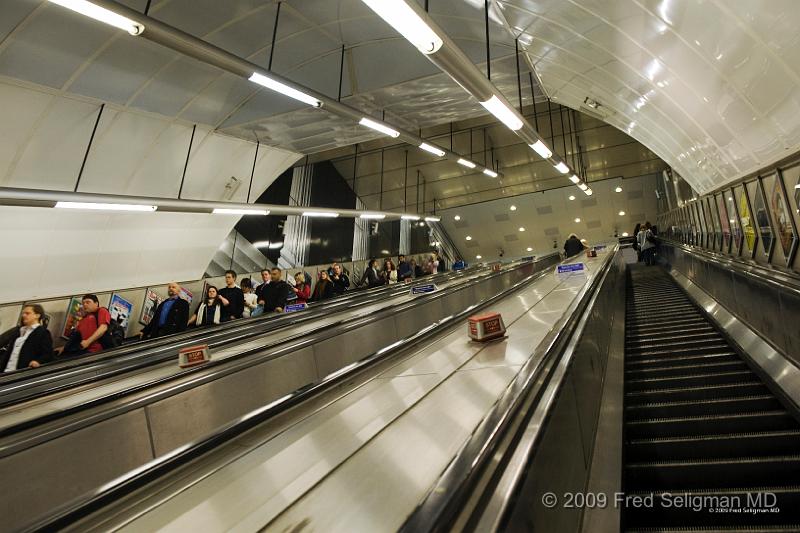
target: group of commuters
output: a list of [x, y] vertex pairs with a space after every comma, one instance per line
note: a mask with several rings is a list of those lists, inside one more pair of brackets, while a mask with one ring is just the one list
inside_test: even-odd
[[[261, 283], [254, 285], [252, 279], [244, 278], [237, 286], [237, 274], [232, 269], [225, 272], [225, 286], [221, 288], [208, 284], [204, 294], [192, 312], [189, 302], [181, 296], [181, 286], [174, 281], [167, 285], [167, 298], [157, 305], [150, 321], [138, 335], [138, 339], [150, 339], [182, 332], [191, 327], [211, 326], [232, 320], [272, 313], [282, 313], [287, 305], [322, 301], [342, 295], [350, 289], [349, 273], [339, 264], [334, 262], [328, 269], [320, 272], [315, 284], [307, 272], [298, 272], [289, 284], [282, 279], [282, 271], [277, 268], [261, 270]], [[45, 311], [40, 304], [28, 304], [23, 307], [19, 326], [0, 334], [0, 373], [27, 368], [36, 368], [55, 359], [95, 353], [119, 345], [124, 339], [124, 332], [119, 324], [112, 321], [109, 310], [101, 306], [96, 294], [85, 294], [81, 300], [82, 316], [74, 326], [65, 345], [54, 350], [52, 337], [48, 329]], [[420, 267], [413, 258], [408, 262], [403, 255], [399, 256], [397, 265], [390, 259], [385, 260], [383, 268], [379, 270], [377, 260], [371, 259], [358, 287], [369, 288], [396, 283], [444, 270], [442, 262], [435, 253]]]
[[638, 261], [643, 262], [648, 266], [655, 265], [656, 261], [657, 244], [658, 244], [656, 229], [649, 221], [643, 224], [637, 223], [634, 232], [635, 239], [634, 243], [634, 247], [637, 251]]

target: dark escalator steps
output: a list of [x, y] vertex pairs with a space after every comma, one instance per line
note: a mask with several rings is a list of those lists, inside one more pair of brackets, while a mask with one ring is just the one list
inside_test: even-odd
[[[622, 505], [622, 530], [655, 532], [728, 531], [800, 532], [800, 425], [794, 413], [788, 411], [700, 310], [683, 293], [664, 270], [636, 265], [629, 267], [626, 313], [625, 360], [623, 494], [650, 500], [650, 505]], [[774, 507], [747, 500], [748, 494], [755, 499], [759, 493], [775, 494]]]

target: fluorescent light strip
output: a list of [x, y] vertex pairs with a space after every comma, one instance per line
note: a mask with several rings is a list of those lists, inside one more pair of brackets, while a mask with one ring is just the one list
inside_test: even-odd
[[573, 175], [569, 177], [570, 181], [572, 181], [572, 183], [576, 184], [580, 183], [580, 178], [575, 175]]
[[445, 151], [438, 148], [429, 144], [423, 142], [423, 143], [418, 146], [423, 150], [435, 155], [441, 157], [445, 155]]
[[254, 72], [248, 80], [279, 93], [312, 106], [313, 107], [321, 107], [322, 103], [317, 99], [296, 89], [292, 88], [267, 76]]
[[254, 247], [259, 248], [267, 248], [271, 245], [270, 241], [258, 241], [253, 243], [252, 243]]
[[395, 138], [399, 137], [400, 133], [395, 130], [366, 117], [363, 117], [359, 122], [360, 125], [367, 127], [382, 133], [391, 137]]
[[212, 212], [213, 214], [236, 215], [254, 215], [265, 216], [269, 214], [268, 210], [247, 209], [237, 208], [214, 208]]
[[365, 219], [385, 219], [386, 215], [385, 214], [371, 213], [364, 213], [360, 215], [360, 218]]
[[593, 191], [589, 188], [588, 188], [585, 190], [584, 191], [587, 196], [591, 196], [593, 193]]
[[539, 140], [532, 144], [528, 145], [544, 159], [549, 159], [553, 154], [551, 150], [545, 145], [543, 141]]
[[424, 54], [432, 54], [439, 50], [443, 44], [442, 40], [404, 0], [363, 0], [363, 2], [385, 21], [401, 34]]
[[426, 216], [425, 219], [425, 221], [432, 222], [438, 222], [442, 219], [440, 217], [430, 216]]
[[461, 158], [459, 158], [457, 162], [461, 165], [472, 169], [476, 168], [476, 164], [468, 160]]
[[422, 217], [415, 215], [402, 215], [401, 218], [403, 220], [418, 220]]
[[281, 248], [284, 244], [283, 242], [274, 242], [269, 244], [269, 249], [277, 249]]
[[577, 186], [583, 191], [585, 191], [589, 188], [588, 187], [586, 184], [582, 183]]
[[523, 121], [494, 94], [490, 99], [484, 102], [480, 102], [485, 108], [512, 131], [516, 131], [523, 128]]
[[497, 173], [492, 170], [488, 169], [484, 169], [483, 172], [485, 174], [493, 178], [494, 178], [498, 177], [498, 173]]
[[54, 208], [73, 209], [98, 210], [125, 211], [142, 212], [153, 212], [157, 210], [157, 206], [151, 205], [129, 204], [101, 203], [79, 202], [59, 201], [55, 204]]
[[302, 213], [302, 216], [311, 217], [320, 217], [335, 218], [339, 216], [339, 213], [331, 212], [306, 211]]
[[94, 4], [85, 0], [50, 0], [50, 2], [61, 6], [96, 20], [126, 31], [130, 34], [136, 36], [142, 34], [145, 28], [144, 25], [107, 9]]
[[556, 165], [554, 165], [554, 168], [560, 172], [560, 173], [565, 174], [569, 172], [569, 168], [564, 162], [560, 162]]

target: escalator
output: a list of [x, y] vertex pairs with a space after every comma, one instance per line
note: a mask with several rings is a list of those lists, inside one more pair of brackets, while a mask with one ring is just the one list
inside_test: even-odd
[[623, 477], [622, 529], [628, 531], [776, 531], [800, 531], [800, 427], [795, 412], [776, 396], [732, 345], [662, 269], [629, 264], [626, 316]]

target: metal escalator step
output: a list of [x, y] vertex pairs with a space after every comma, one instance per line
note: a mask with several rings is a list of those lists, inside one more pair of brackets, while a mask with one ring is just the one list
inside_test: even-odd
[[782, 406], [775, 396], [768, 394], [738, 397], [732, 398], [722, 398], [700, 402], [694, 400], [631, 405], [625, 407], [626, 420], [665, 418], [679, 416], [703, 416], [733, 414], [743, 412], [751, 412], [781, 410]]
[[752, 371], [746, 370], [740, 371], [716, 372], [653, 378], [631, 379], [626, 381], [626, 389], [630, 391], [649, 390], [663, 388], [688, 387], [695, 385], [709, 385], [733, 383], [744, 381], [749, 381], [753, 375]]
[[631, 309], [627, 309], [627, 317], [630, 319], [634, 319], [655, 317], [672, 315], [687, 312], [697, 312], [697, 308], [693, 305], [688, 303], [683, 303], [666, 306], [660, 306], [651, 308]]
[[697, 316], [691, 316], [674, 320], [667, 323], [659, 324], [646, 323], [638, 324], [626, 323], [626, 334], [631, 335], [636, 335], [651, 332], [678, 330], [682, 328], [701, 326], [708, 327], [708, 323], [703, 317]]
[[701, 488], [716, 488], [796, 484], [800, 476], [800, 455], [785, 455], [779, 456], [686, 460], [661, 462], [629, 463], [625, 465], [625, 485], [628, 490], [638, 490], [642, 488], [681, 487], [688, 489]]
[[704, 346], [691, 347], [673, 347], [644, 349], [635, 351], [630, 350], [625, 360], [628, 361], [634, 361], [646, 358], [669, 357], [674, 357], [720, 353], [729, 353], [731, 350], [729, 344], [720, 342], [722, 343], [708, 344]]
[[699, 335], [719, 335], [719, 333], [707, 324], [701, 324], [697, 326], [691, 326], [677, 330], [672, 330], [645, 332], [633, 334], [628, 331], [626, 333], [626, 342], [642, 342], [654, 340], [658, 340], [664, 338], [672, 338], [676, 335], [686, 336]]
[[717, 351], [725, 349], [731, 350], [729, 345], [723, 338], [712, 338], [696, 340], [688, 339], [684, 341], [681, 339], [676, 339], [672, 341], [652, 342], [637, 346], [630, 346], [627, 350], [627, 354], [632, 356], [639, 355], [643, 353], [675, 353], [677, 352], [689, 354], [689, 352], [706, 353], [709, 349]]
[[678, 386], [670, 388], [656, 388], [625, 392], [626, 402], [639, 403], [654, 403], [686, 400], [703, 401], [716, 398], [723, 398], [767, 394], [769, 390], [753, 373], [749, 378], [740, 382], [712, 385], [706, 385]]
[[711, 434], [736, 433], [755, 431], [771, 431], [797, 429], [798, 425], [792, 416], [784, 409], [769, 411], [743, 412], [719, 415], [681, 416], [634, 420], [628, 420], [624, 423], [626, 438], [634, 439]]
[[669, 361], [664, 361], [659, 365], [652, 365], [647, 367], [631, 369], [625, 371], [625, 376], [634, 379], [640, 378], [644, 379], [648, 378], [665, 377], [714, 372], [727, 371], [734, 371], [742, 369], [747, 369], [747, 365], [741, 360], [733, 360], [735, 361], [708, 362], [690, 365], [671, 365]]
[[[762, 486], [750, 487], [699, 489], [676, 488], [638, 491], [629, 493], [631, 503], [624, 505], [626, 532], [679, 532], [683, 533], [744, 532], [782, 533], [800, 531], [800, 486]], [[646, 501], [648, 505], [637, 505], [632, 502]]]
[[682, 332], [678, 335], [674, 333], [665, 333], [658, 336], [651, 335], [644, 338], [636, 337], [629, 337], [626, 341], [626, 348], [630, 347], [634, 348], [646, 344], [653, 344], [667, 342], [690, 342], [714, 339], [722, 339], [722, 336], [711, 328], [709, 328], [705, 331], [693, 332]]
[[689, 308], [680, 310], [659, 312], [649, 312], [636, 315], [626, 315], [626, 324], [629, 324], [633, 327], [640, 326], [644, 324], [653, 324], [662, 325], [667, 324], [670, 319], [681, 320], [691, 318], [702, 320], [704, 319], [698, 310], [694, 308]]
[[667, 363], [674, 366], [685, 365], [693, 365], [696, 363], [707, 362], [738, 361], [742, 360], [734, 353], [729, 351], [707, 353], [695, 355], [661, 356], [650, 358], [632, 358], [625, 361], [625, 370], [643, 368], [652, 365], [659, 365]]
[[658, 438], [632, 439], [625, 444], [625, 455], [627, 460], [638, 462], [664, 460], [693, 459], [702, 457], [709, 458], [717, 458], [734, 456], [790, 455], [800, 450], [800, 429], [788, 430], [704, 435]]

